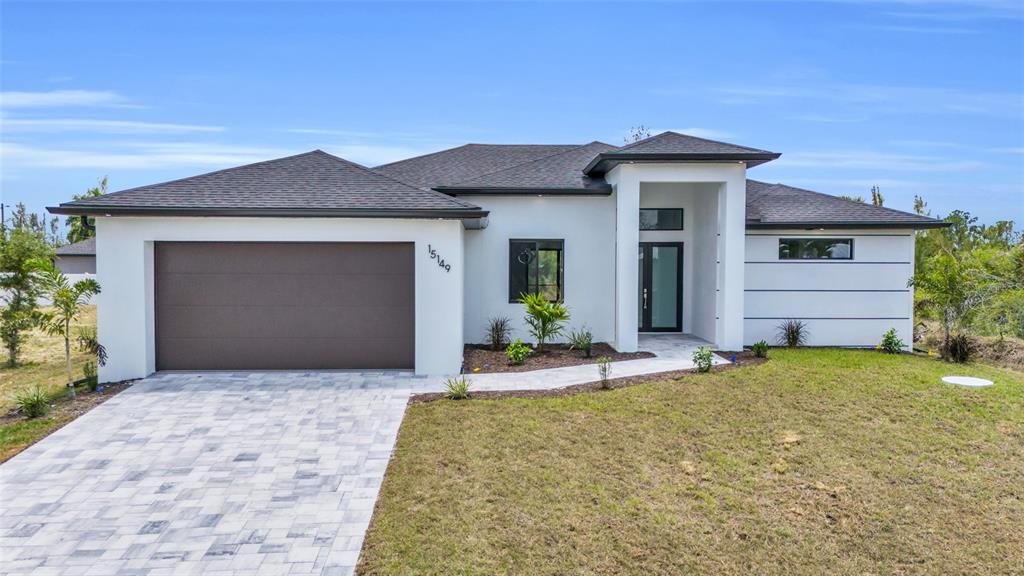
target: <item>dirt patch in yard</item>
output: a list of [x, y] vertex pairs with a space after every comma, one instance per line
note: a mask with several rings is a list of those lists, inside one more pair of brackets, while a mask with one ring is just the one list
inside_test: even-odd
[[[609, 379], [607, 388], [602, 388], [600, 382], [572, 385], [556, 389], [538, 390], [492, 391], [470, 392], [470, 399], [487, 400], [510, 398], [525, 398], [530, 399], [560, 397], [628, 387], [650, 382], [670, 380], [695, 372], [696, 368]], [[736, 363], [713, 366], [712, 371], [717, 372], [743, 366], [765, 363], [768, 359], [755, 357], [751, 351], [730, 352], [717, 352], [722, 357], [728, 359], [735, 355]], [[409, 401], [411, 405], [447, 398], [444, 393], [414, 394]], [[611, 372], [614, 376], [614, 365]]]
[[521, 372], [544, 369], [592, 364], [596, 364], [598, 357], [607, 356], [614, 361], [621, 361], [655, 357], [654, 353], [646, 352], [622, 353], [615, 350], [607, 343], [594, 343], [591, 357], [585, 357], [577, 350], [570, 350], [567, 344], [548, 344], [543, 353], [534, 352], [528, 355], [522, 365], [509, 365], [505, 350], [495, 351], [481, 345], [467, 345], [464, 350], [464, 366], [467, 373]]

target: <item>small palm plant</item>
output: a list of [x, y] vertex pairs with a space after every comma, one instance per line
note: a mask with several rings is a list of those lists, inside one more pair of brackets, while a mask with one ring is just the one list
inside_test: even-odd
[[51, 267], [43, 276], [42, 280], [45, 294], [51, 299], [54, 310], [49, 315], [43, 325], [45, 329], [49, 334], [62, 336], [64, 340], [67, 382], [70, 398], [76, 398], [71, 359], [71, 340], [72, 336], [71, 327], [72, 323], [78, 319], [90, 298], [100, 292], [100, 286], [96, 280], [89, 278], [71, 284], [67, 277], [61, 271]]
[[563, 303], [550, 301], [543, 295], [536, 293], [529, 294], [525, 293], [520, 296], [520, 301], [526, 308], [526, 316], [525, 321], [529, 328], [530, 333], [536, 340], [537, 344], [536, 351], [540, 353], [544, 352], [544, 344], [549, 340], [563, 333], [566, 323], [570, 318], [569, 310]]

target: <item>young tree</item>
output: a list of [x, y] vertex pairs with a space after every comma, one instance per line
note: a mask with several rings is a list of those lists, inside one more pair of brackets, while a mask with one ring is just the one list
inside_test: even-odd
[[934, 256], [924, 263], [921, 272], [917, 273], [908, 281], [908, 285], [919, 289], [920, 305], [937, 313], [943, 328], [943, 343], [941, 354], [947, 359], [952, 329], [964, 326], [975, 305], [980, 302], [981, 297], [964, 263], [947, 252]]
[[42, 289], [40, 272], [50, 265], [52, 248], [40, 233], [23, 225], [10, 228], [3, 228], [0, 238], [0, 302], [4, 303], [0, 314], [0, 336], [7, 351], [7, 365], [12, 367], [18, 364], [19, 356], [26, 332], [40, 323], [45, 318], [38, 309], [37, 301]]
[[[95, 233], [94, 229], [84, 226], [80, 216], [69, 216], [66, 220], [66, 224], [68, 228], [67, 236], [67, 240], [72, 243], [81, 241], [92, 237]], [[100, 196], [107, 193], [108, 178], [105, 176], [99, 180], [98, 186], [88, 189], [85, 193], [74, 195], [74, 200], [79, 200], [87, 198]], [[90, 227], [95, 225], [95, 219], [91, 217], [87, 218]]]
[[872, 186], [871, 190], [872, 204], [875, 206], [881, 207], [884, 206], [884, 198], [880, 191], [880, 187], [876, 186]]
[[88, 278], [71, 284], [65, 275], [55, 268], [51, 267], [43, 274], [43, 283], [46, 294], [51, 298], [54, 311], [44, 326], [50, 334], [64, 337], [67, 380], [70, 398], [75, 398], [74, 380], [71, 361], [71, 325], [80, 315], [89, 298], [100, 292], [100, 286], [94, 279]]

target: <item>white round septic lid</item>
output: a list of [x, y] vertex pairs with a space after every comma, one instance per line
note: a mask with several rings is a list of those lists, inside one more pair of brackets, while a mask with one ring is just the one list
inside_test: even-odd
[[951, 384], [972, 387], [984, 387], [993, 385], [993, 382], [989, 380], [979, 378], [963, 376], [948, 376], [942, 377], [942, 381]]

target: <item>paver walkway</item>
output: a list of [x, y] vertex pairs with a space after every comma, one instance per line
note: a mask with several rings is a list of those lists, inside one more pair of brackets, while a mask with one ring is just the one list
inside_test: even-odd
[[[408, 373], [321, 372], [307, 373], [160, 373], [141, 381], [0, 466], [0, 574], [352, 574], [410, 394], [443, 390], [443, 379], [415, 377]], [[612, 378], [691, 368], [690, 354], [703, 342], [672, 335], [642, 337], [641, 348], [656, 352], [658, 358], [613, 363]], [[597, 380], [596, 367], [590, 365], [522, 373], [471, 375], [473, 390], [553, 388]]]

